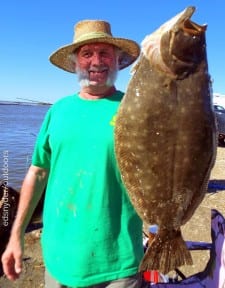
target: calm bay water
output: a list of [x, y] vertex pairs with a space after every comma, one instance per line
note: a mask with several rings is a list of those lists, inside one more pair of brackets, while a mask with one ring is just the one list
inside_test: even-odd
[[0, 157], [1, 173], [0, 180], [4, 180], [8, 179], [8, 184], [18, 190], [21, 188], [22, 181], [31, 162], [32, 153], [38, 132], [45, 115], [50, 106], [46, 105], [0, 105], [0, 127], [1, 131], [0, 138]]

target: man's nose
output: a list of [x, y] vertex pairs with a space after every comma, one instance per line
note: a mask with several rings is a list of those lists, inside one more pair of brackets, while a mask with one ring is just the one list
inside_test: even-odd
[[92, 63], [95, 64], [101, 64], [102, 62], [102, 58], [100, 54], [99, 53], [95, 53], [92, 58]]

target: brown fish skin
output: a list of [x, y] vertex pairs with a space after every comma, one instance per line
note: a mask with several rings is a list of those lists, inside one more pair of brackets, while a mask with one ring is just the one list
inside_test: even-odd
[[173, 18], [155, 32], [145, 38], [142, 44], [142, 52], [127, 90], [119, 108], [115, 128], [115, 150], [122, 177], [132, 203], [137, 212], [145, 223], [159, 225], [159, 230], [154, 240], [149, 247], [140, 265], [140, 270], [157, 270], [166, 273], [184, 264], [192, 264], [192, 260], [181, 234], [180, 227], [190, 219], [203, 199], [207, 190], [207, 186], [211, 170], [214, 164], [216, 151], [216, 136], [215, 119], [211, 99], [211, 84], [207, 62], [205, 33], [206, 27], [195, 24], [190, 19], [196, 8], [189, 7]]

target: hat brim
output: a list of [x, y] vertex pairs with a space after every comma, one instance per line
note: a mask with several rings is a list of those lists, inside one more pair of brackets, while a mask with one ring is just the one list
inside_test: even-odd
[[60, 48], [51, 54], [49, 58], [50, 62], [54, 65], [64, 70], [72, 73], [76, 73], [74, 64], [71, 59], [70, 55], [78, 48], [83, 45], [91, 43], [106, 43], [111, 44], [119, 48], [122, 52], [121, 56], [119, 60], [119, 70], [121, 70], [132, 64], [138, 57], [140, 53], [140, 48], [138, 44], [134, 41], [127, 39], [123, 38], [105, 37], [100, 38], [88, 39], [75, 43], [64, 46]]

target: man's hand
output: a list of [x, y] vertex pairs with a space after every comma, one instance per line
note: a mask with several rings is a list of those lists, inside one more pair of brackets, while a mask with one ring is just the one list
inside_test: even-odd
[[14, 280], [18, 279], [20, 274], [22, 271], [22, 265], [23, 245], [23, 241], [18, 237], [14, 237], [16, 238], [11, 238], [2, 256], [2, 260], [3, 270], [6, 276], [9, 280]]
[[11, 235], [7, 246], [2, 256], [3, 271], [9, 280], [16, 280], [19, 276], [22, 270], [22, 259], [24, 244], [24, 236], [26, 228], [28, 224], [40, 198], [46, 185], [48, 177], [48, 170], [35, 166], [31, 165], [26, 175], [20, 192], [20, 197], [16, 217], [13, 224], [11, 231]]

